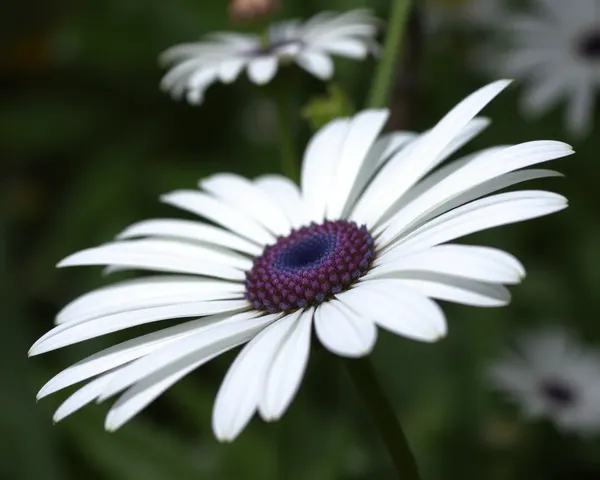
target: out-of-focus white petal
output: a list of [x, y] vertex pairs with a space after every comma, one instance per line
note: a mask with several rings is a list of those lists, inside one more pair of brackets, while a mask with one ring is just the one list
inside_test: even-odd
[[262, 85], [268, 83], [275, 76], [277, 69], [277, 57], [270, 55], [266, 55], [250, 61], [248, 65], [248, 75], [251, 81], [257, 84]]

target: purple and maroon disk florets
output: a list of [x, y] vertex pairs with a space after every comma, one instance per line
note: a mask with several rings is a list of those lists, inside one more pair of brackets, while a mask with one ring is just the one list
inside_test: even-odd
[[266, 247], [262, 255], [256, 258], [252, 268], [246, 275], [246, 297], [256, 309], [272, 312], [287, 312], [319, 303], [346, 289], [369, 269], [374, 256], [374, 241], [365, 226], [358, 227], [356, 223], [342, 220], [314, 224], [294, 230], [287, 237], [280, 237], [274, 245]]

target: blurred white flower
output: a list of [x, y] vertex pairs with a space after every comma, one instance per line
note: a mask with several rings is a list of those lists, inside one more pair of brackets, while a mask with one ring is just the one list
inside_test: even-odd
[[490, 381], [495, 388], [504, 391], [519, 406], [526, 417], [548, 417], [562, 430], [587, 434], [600, 430], [600, 352], [581, 345], [570, 333], [555, 327], [531, 332], [519, 338], [516, 350], [506, 352], [503, 357], [492, 364], [489, 370]]
[[183, 376], [224, 352], [247, 343], [230, 368], [219, 390], [213, 413], [213, 429], [219, 440], [232, 441], [257, 411], [267, 422], [281, 418], [299, 388], [309, 356], [312, 332], [333, 353], [347, 357], [368, 356], [376, 343], [378, 327], [415, 340], [433, 343], [446, 335], [446, 319], [435, 299], [482, 307], [505, 306], [511, 299], [505, 284], [517, 284], [525, 277], [522, 265], [511, 255], [495, 248], [447, 243], [471, 233], [556, 212], [568, 206], [564, 196], [540, 190], [495, 192], [531, 179], [557, 176], [552, 170], [526, 168], [574, 153], [568, 145], [553, 141], [534, 141], [509, 147], [492, 148], [436, 168], [490, 123], [476, 114], [510, 83], [500, 80], [476, 91], [453, 109], [436, 125], [423, 135], [406, 132], [380, 134], [388, 118], [388, 110], [367, 110], [352, 117], [333, 120], [316, 133], [306, 148], [299, 187], [285, 177], [271, 174], [251, 181], [232, 174], [218, 174], [199, 181], [200, 190], [178, 190], [162, 197], [163, 201], [213, 222], [167, 219], [147, 220], [127, 228], [116, 241], [75, 253], [60, 262], [59, 266], [106, 265], [110, 270], [139, 269], [165, 273], [123, 282], [85, 294], [65, 307], [56, 317], [57, 326], [39, 339], [29, 351], [32, 356], [135, 326], [171, 319], [195, 318], [127, 341], [92, 355], [55, 376], [38, 392], [40, 398], [83, 381], [90, 381], [60, 405], [53, 418], [58, 421], [90, 402], [124, 392], [108, 412], [106, 429], [116, 430]]
[[374, 39], [378, 28], [378, 21], [366, 10], [356, 10], [340, 14], [325, 12], [316, 15], [304, 23], [297, 20], [286, 21], [272, 25], [267, 31], [264, 39], [256, 35], [235, 33], [214, 33], [201, 42], [177, 45], [164, 52], [160, 59], [162, 63], [173, 66], [161, 80], [161, 87], [177, 99], [185, 95], [190, 104], [198, 104], [203, 101], [205, 90], [212, 84], [218, 81], [229, 83], [237, 79], [241, 72], [246, 68], [249, 79], [256, 84], [267, 84], [277, 74], [278, 63], [294, 61], [302, 68], [318, 78], [325, 80], [332, 78], [334, 70], [332, 55], [356, 59], [366, 58], [369, 53], [377, 53], [378, 46]]
[[523, 80], [525, 84], [522, 105], [525, 114], [536, 116], [542, 113], [564, 98], [567, 100], [566, 125], [571, 134], [581, 135], [588, 133], [592, 126], [596, 90], [600, 87], [600, 0], [535, 0], [534, 4], [537, 8], [529, 14], [513, 14], [497, 25], [502, 29], [497, 43], [493, 42], [479, 58], [494, 76], [500, 74]]
[[436, 31], [441, 28], [458, 26], [462, 27], [466, 26], [478, 28], [487, 28], [500, 22], [504, 14], [504, 0], [431, 0], [425, 3], [427, 8], [425, 18], [429, 29]]

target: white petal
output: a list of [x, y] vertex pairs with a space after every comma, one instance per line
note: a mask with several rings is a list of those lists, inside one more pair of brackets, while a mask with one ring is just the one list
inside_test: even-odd
[[172, 219], [153, 219], [139, 222], [130, 226], [117, 236], [117, 239], [128, 239], [136, 237], [156, 236], [166, 238], [172, 238], [193, 241], [197, 241], [231, 249], [251, 255], [258, 255], [262, 253], [262, 248], [253, 243], [226, 230], [196, 221]]
[[121, 366], [155, 351], [173, 341], [191, 333], [208, 328], [217, 323], [227, 319], [229, 315], [214, 315], [176, 325], [129, 340], [113, 346], [96, 353], [62, 371], [45, 384], [36, 396], [39, 399], [81, 381]]
[[310, 224], [310, 214], [305, 204], [302, 199], [298, 186], [285, 177], [277, 175], [264, 175], [259, 177], [255, 181], [256, 185], [264, 191], [282, 208], [292, 227], [296, 228]]
[[300, 317], [292, 321], [294, 325], [282, 340], [278, 349], [271, 360], [271, 364], [266, 374], [264, 389], [259, 401], [258, 407], [262, 417], [267, 421], [277, 420], [281, 417], [291, 402], [299, 387], [307, 364], [310, 351], [310, 341], [314, 309], [310, 309], [301, 313]]
[[370, 319], [380, 326], [394, 333], [416, 340], [428, 342], [437, 341], [446, 335], [447, 329], [444, 314], [436, 303], [414, 290], [395, 280], [369, 280], [361, 282], [354, 288], [338, 295], [340, 301], [357, 312], [359, 316]]
[[528, 92], [524, 97], [522, 107], [525, 111], [533, 115], [538, 115], [542, 113], [558, 100], [561, 95], [566, 89], [569, 83], [569, 73], [557, 68], [552, 75], [544, 75], [542, 80], [532, 82], [532, 86], [529, 87]]
[[554, 193], [541, 191], [519, 191], [499, 194], [484, 198], [459, 207], [436, 218], [423, 225], [394, 245], [402, 245], [406, 249], [422, 249], [452, 240], [478, 231], [534, 218], [559, 211], [567, 207], [567, 200], [560, 195]]
[[593, 122], [592, 121], [594, 109], [594, 80], [582, 75], [574, 84], [571, 88], [572, 92], [567, 108], [567, 117], [566, 121], [569, 129], [574, 135], [582, 135], [590, 131]]
[[418, 134], [411, 132], [396, 131], [398, 132], [383, 133], [377, 140], [369, 153], [369, 159], [365, 161], [365, 166], [372, 159], [375, 165], [374, 171], [388, 161], [392, 155], [396, 153], [410, 142], [416, 139]]
[[391, 273], [401, 277], [403, 272], [424, 271], [435, 272], [463, 277], [490, 283], [503, 283], [510, 284], [519, 283], [525, 275], [525, 270], [519, 261], [513, 256], [503, 251], [494, 248], [462, 245], [454, 245], [446, 244], [405, 255], [401, 249], [390, 251], [377, 259], [374, 268], [363, 277], [365, 280], [371, 278], [386, 277]]
[[189, 77], [187, 80], [187, 88], [192, 91], [197, 90], [204, 90], [210, 85], [216, 81], [218, 77], [218, 67], [215, 65], [202, 65], [197, 68]]
[[209, 328], [198, 330], [168, 343], [157, 350], [132, 362], [119, 370], [118, 374], [104, 390], [99, 398], [101, 401], [158, 372], [163, 368], [170, 364], [181, 361], [188, 364], [186, 357], [193, 357], [194, 361], [209, 360], [224, 350], [245, 342], [250, 339], [274, 320], [273, 316], [266, 316], [254, 318], [258, 312], [250, 311], [231, 317], [224, 321], [217, 322]]
[[202, 356], [198, 361], [194, 356], [190, 356], [176, 362], [168, 365], [144, 380], [135, 385], [125, 392], [114, 404], [108, 412], [105, 422], [105, 429], [110, 432], [114, 432], [128, 421], [177, 381], [192, 371], [213, 358], [240, 344], [234, 343], [218, 351], [207, 357]]
[[285, 235], [290, 232], [291, 226], [280, 206], [250, 181], [240, 176], [231, 174], [217, 174], [200, 181], [199, 186], [239, 211], [244, 213], [258, 223], [262, 225], [276, 235]]
[[260, 85], [268, 83], [275, 76], [277, 69], [277, 58], [272, 55], [268, 56], [262, 56], [250, 61], [248, 65], [248, 75], [251, 81]]
[[323, 303], [317, 307], [315, 314], [315, 328], [317, 336], [322, 344], [329, 350], [338, 355], [346, 357], [359, 357], [367, 355], [371, 352], [375, 344], [377, 336], [377, 330], [371, 318], [361, 316], [347, 306], [346, 302], [334, 299]]
[[411, 227], [414, 223], [435, 211], [442, 213], [448, 210], [444, 205], [470, 189], [475, 188], [488, 181], [517, 169], [573, 154], [573, 150], [570, 146], [560, 142], [546, 141], [524, 143], [486, 155], [478, 156], [443, 179], [421, 195], [405, 206], [394, 216], [381, 239], [384, 244]]
[[510, 301], [510, 293], [503, 285], [485, 283], [454, 276], [441, 274], [430, 272], [414, 272], [411, 279], [401, 277], [398, 281], [428, 297], [467, 305], [483, 307], [498, 307], [507, 305]]
[[206, 300], [220, 300], [239, 299], [243, 297], [244, 288], [243, 284], [183, 276], [170, 276], [146, 277], [125, 281], [92, 291], [79, 297], [64, 307], [58, 314], [56, 320], [57, 324], [67, 323], [74, 324], [110, 314], [150, 307], [163, 306], [176, 303], [196, 302]]
[[315, 50], [305, 51], [296, 56], [295, 60], [298, 64], [301, 67], [316, 77], [323, 80], [327, 80], [331, 78], [333, 74], [334, 68], [333, 62], [329, 55]]
[[62, 267], [92, 265], [114, 265], [132, 268], [170, 272], [185, 273], [210, 276], [232, 280], [243, 280], [245, 276], [242, 270], [248, 270], [252, 264], [251, 260], [230, 253], [226, 254], [201, 246], [166, 240], [155, 240], [145, 239], [111, 243], [83, 250], [75, 253], [62, 260], [57, 266]]
[[367, 190], [356, 210], [352, 213], [352, 218], [359, 223], [375, 224], [379, 219], [393, 204], [399, 198], [429, 171], [440, 163], [440, 156], [484, 106], [509, 85], [509, 81], [504, 80], [495, 82], [484, 87], [469, 96], [455, 107], [430, 131], [422, 135], [408, 151], [402, 151], [397, 154], [402, 161], [395, 162], [393, 158], [383, 167]]
[[214, 32], [209, 35], [210, 40], [211, 39], [217, 40], [236, 47], [236, 51], [241, 47], [244, 51], [258, 49], [261, 45], [261, 39], [258, 35], [250, 34], [244, 34], [236, 32]]
[[96, 399], [106, 385], [110, 382], [114, 375], [114, 372], [100, 376], [88, 383], [68, 397], [59, 407], [53, 415], [53, 421], [58, 422], [75, 412]]
[[365, 188], [371, 180], [377, 170], [390, 159], [390, 157], [415, 138], [416, 134], [409, 132], [393, 132], [391, 133], [385, 133], [379, 136], [368, 152], [367, 157], [364, 161], [348, 197], [343, 217], [346, 218]]
[[345, 141], [341, 147], [340, 157], [334, 177], [335, 181], [330, 188], [330, 194], [326, 212], [328, 218], [338, 218], [342, 215], [353, 187], [368, 153], [388, 118], [390, 112], [386, 109], [380, 110], [367, 110], [358, 114], [352, 118], [348, 127]]
[[218, 74], [220, 79], [223, 83], [231, 83], [237, 78], [248, 61], [246, 58], [234, 58], [236, 59], [229, 60], [222, 63], [219, 66]]
[[240, 353], [230, 367], [221, 385], [214, 404], [212, 419], [212, 424], [215, 435], [220, 441], [233, 441], [243, 429], [255, 412], [264, 390], [266, 374], [272, 362], [273, 356], [279, 348], [283, 340], [294, 326], [301, 313], [297, 311], [277, 321], [257, 335]]
[[491, 121], [485, 117], [476, 117], [469, 122], [446, 147], [439, 155], [436, 163], [439, 164], [444, 160], [448, 158], [478, 135], [490, 125]]
[[105, 421], [105, 429], [112, 432], [118, 429], [177, 381], [203, 364], [248, 340], [252, 334], [247, 334], [243, 336], [239, 336], [219, 349], [214, 348], [209, 354], [206, 350], [200, 350], [167, 365], [159, 369], [126, 391], [115, 403], [109, 411]]
[[209, 315], [225, 313], [243, 309], [249, 306], [247, 300], [231, 300], [229, 301], [216, 301], [194, 302], [156, 307], [118, 313], [93, 319], [82, 323], [72, 324], [60, 324], [41, 337], [31, 348], [29, 352], [31, 356], [43, 353], [69, 345], [117, 331], [144, 324], [170, 319]]
[[302, 194], [311, 212], [312, 218], [319, 223], [324, 219], [328, 196], [340, 158], [342, 146], [345, 140], [350, 122], [348, 118], [334, 120], [323, 127], [311, 138], [305, 151], [301, 174], [301, 184]]
[[[551, 177], [563, 177], [561, 173], [555, 171], [543, 169], [528, 169], [509, 173], [483, 183], [462, 193], [420, 218], [417, 222], [413, 222], [410, 228], [405, 227], [401, 229], [404, 234], [453, 209], [505, 188], [530, 180]], [[385, 236], [392, 236], [392, 230]]]
[[319, 44], [323, 50], [331, 54], [352, 58], [361, 59], [367, 56], [369, 49], [365, 42], [354, 38], [342, 38], [331, 41], [319, 42]]
[[269, 232], [241, 212], [218, 200], [203, 193], [189, 190], [180, 190], [162, 196], [161, 200], [166, 203], [183, 209], [204, 217], [220, 225], [261, 245], [272, 243], [275, 239]]
[[396, 201], [386, 214], [382, 216], [378, 222], [377, 230], [380, 231], [389, 226], [394, 215], [401, 210], [407, 205], [457, 170], [481, 155], [499, 151], [509, 146], [500, 146], [490, 147], [481, 151], [467, 155], [440, 167], [435, 170], [422, 179]]

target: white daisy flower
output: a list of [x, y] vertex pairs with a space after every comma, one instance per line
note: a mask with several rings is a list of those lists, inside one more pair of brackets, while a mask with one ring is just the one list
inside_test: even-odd
[[332, 55], [362, 60], [370, 53], [375, 53], [378, 47], [374, 39], [377, 29], [377, 20], [366, 10], [355, 10], [341, 14], [323, 12], [302, 23], [296, 19], [272, 25], [266, 33], [266, 40], [256, 35], [235, 33], [216, 33], [209, 36], [206, 41], [177, 45], [161, 54], [161, 62], [173, 66], [162, 79], [161, 87], [177, 99], [185, 95], [190, 104], [200, 104], [203, 100], [205, 90], [214, 82], [232, 83], [246, 68], [249, 79], [256, 84], [266, 84], [275, 76], [279, 63], [295, 61], [299, 66], [318, 78], [325, 80], [332, 78], [334, 70]]
[[467, 26], [479, 28], [488, 28], [500, 22], [504, 12], [503, 0], [433, 0], [427, 3], [426, 21], [430, 29], [435, 31], [446, 25], [455, 26]]
[[495, 75], [499, 73], [524, 80], [527, 84], [522, 104], [524, 113], [536, 116], [547, 110], [563, 98], [567, 99], [566, 126], [572, 134], [584, 134], [591, 128], [595, 93], [600, 86], [600, 2], [596, 0], [536, 0], [537, 11], [528, 15], [515, 14], [502, 21], [509, 48], [495, 56], [492, 49], [485, 52], [492, 57], [485, 62]]
[[375, 345], [378, 326], [417, 341], [434, 342], [446, 334], [445, 316], [433, 298], [484, 307], [505, 306], [511, 298], [504, 284], [519, 284], [525, 272], [515, 257], [494, 248], [446, 243], [470, 233], [559, 211], [568, 205], [564, 196], [537, 190], [490, 194], [527, 180], [558, 175], [551, 170], [523, 168], [573, 153], [569, 145], [553, 141], [536, 141], [508, 147], [494, 147], [433, 170], [489, 123], [475, 115], [510, 83], [499, 80], [468, 96], [427, 133], [380, 133], [388, 117], [388, 110], [369, 110], [332, 121], [315, 134], [304, 153], [300, 188], [283, 176], [269, 174], [252, 181], [233, 174], [218, 174], [199, 181], [200, 190], [179, 190], [163, 196], [162, 201], [203, 217], [217, 226], [199, 221], [164, 219], [147, 220], [127, 228], [116, 241], [76, 253], [59, 262], [59, 266], [107, 265], [110, 271], [126, 269], [152, 270], [165, 273], [123, 282], [88, 293], [69, 304], [57, 315], [57, 326], [38, 340], [29, 351], [32, 356], [113, 332], [152, 322], [191, 317], [195, 319], [129, 340], [90, 356], [55, 376], [38, 393], [39, 398], [80, 382], [90, 380], [62, 404], [53, 417], [57, 422], [93, 400], [102, 400], [124, 391], [107, 415], [106, 428], [115, 431], [176, 381], [221, 353], [248, 342], [228, 371], [214, 403], [213, 428], [219, 440], [234, 440], [257, 410], [267, 422], [280, 418], [298, 390], [308, 359], [313, 328], [324, 347], [341, 356], [357, 357], [369, 354]]
[[548, 417], [562, 430], [586, 434], [600, 430], [600, 352], [588, 349], [581, 345], [565, 330], [553, 328], [524, 335], [518, 343], [518, 350], [508, 352], [490, 368], [490, 378], [494, 387], [507, 393], [512, 400], [520, 406], [527, 417]]

